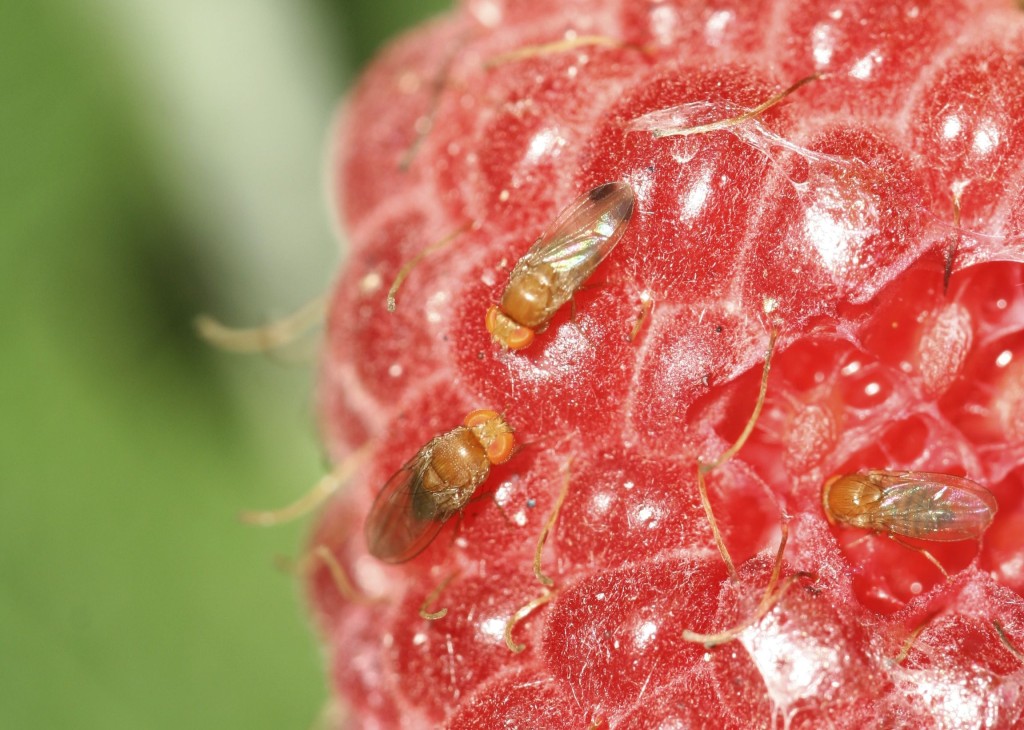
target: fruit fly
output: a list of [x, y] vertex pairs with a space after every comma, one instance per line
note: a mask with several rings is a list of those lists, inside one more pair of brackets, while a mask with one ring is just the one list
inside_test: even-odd
[[630, 185], [623, 182], [610, 182], [593, 189], [570, 204], [513, 268], [499, 305], [491, 306], [486, 313], [486, 327], [496, 342], [509, 349], [519, 350], [533, 342], [536, 330], [543, 329], [561, 306], [565, 304], [620, 240], [633, 214], [635, 197]]
[[825, 482], [822, 493], [824, 511], [830, 523], [868, 529], [891, 536], [895, 535], [932, 541], [952, 542], [979, 538], [992, 522], [998, 508], [994, 495], [984, 487], [965, 478], [936, 473], [872, 470], [867, 472], [836, 476]]
[[467, 415], [463, 425], [433, 439], [389, 479], [376, 498], [365, 523], [365, 533], [370, 554], [385, 562], [398, 563], [408, 561], [424, 550], [440, 531], [447, 520], [467, 503], [475, 491], [488, 477], [491, 465], [503, 463], [511, 457], [515, 443], [513, 431], [500, 414], [491, 410], [476, 410]]

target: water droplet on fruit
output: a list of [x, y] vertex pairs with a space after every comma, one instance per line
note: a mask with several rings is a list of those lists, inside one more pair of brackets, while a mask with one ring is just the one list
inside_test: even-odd
[[996, 366], [1002, 368], [1006, 367], [1012, 361], [1013, 357], [1013, 353], [1009, 350], [1003, 350], [997, 357], [995, 361]]

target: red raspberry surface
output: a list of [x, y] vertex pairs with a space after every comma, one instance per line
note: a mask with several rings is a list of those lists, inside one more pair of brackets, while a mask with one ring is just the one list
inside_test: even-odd
[[[328, 547], [374, 604], [342, 598], [323, 565], [311, 577], [312, 606], [353, 728], [1011, 728], [1024, 721], [1024, 473], [1024, 13], [1011, 0], [467, 0], [449, 15], [394, 42], [364, 74], [340, 116], [333, 159], [335, 198], [352, 250], [331, 304], [320, 391], [324, 436], [336, 460], [370, 439], [372, 456], [347, 491], [327, 507], [312, 540]], [[425, 443], [477, 408], [501, 409], [522, 446], [423, 554], [402, 566], [386, 566], [366, 554], [362, 524], [378, 488]], [[624, 179], [637, 191], [637, 211], [624, 238], [590, 282], [527, 350], [509, 354], [491, 344], [483, 314], [499, 297], [511, 267], [562, 208], [586, 189]], [[993, 489], [1001, 508], [984, 541], [928, 546], [951, 574], [948, 580], [921, 555], [881, 538], [829, 526], [821, 509], [820, 488], [828, 476], [865, 468], [911, 469], [970, 476]], [[694, 101], [751, 107], [813, 72], [823, 75], [759, 117], [759, 125], [805, 151], [770, 149], [737, 130], [662, 139], [627, 127], [640, 115]], [[711, 498], [742, 580], [730, 582], [697, 496], [695, 460], [713, 458], [738, 436], [754, 405], [770, 326], [780, 331], [764, 411], [749, 443], [708, 479]], [[751, 616], [769, 575], [783, 511], [792, 517], [782, 576], [806, 572], [765, 616], [731, 643], [709, 649], [682, 639], [683, 630], [715, 632]], [[543, 592], [531, 569], [536, 543], [569, 469], [569, 492], [542, 558], [554, 595], [514, 629], [524, 652], [511, 653], [502, 637], [508, 617]], [[455, 231], [459, 236], [415, 266], [389, 315], [384, 296], [402, 264]], [[435, 603], [448, 616], [428, 622], [418, 612], [429, 593], [453, 575]], [[643, 295], [654, 304], [633, 340]], [[567, 47], [546, 45], [590, 36], [605, 39]]]

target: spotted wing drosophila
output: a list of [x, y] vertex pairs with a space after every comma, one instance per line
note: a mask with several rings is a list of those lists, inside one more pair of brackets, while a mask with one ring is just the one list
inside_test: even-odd
[[623, 235], [633, 214], [635, 198], [632, 186], [618, 181], [604, 184], [579, 197], [562, 212], [551, 226], [513, 268], [499, 304], [488, 309], [485, 323], [494, 340], [506, 348], [517, 350], [532, 344], [536, 331], [545, 327], [560, 307], [565, 304], [608, 255]]
[[998, 509], [994, 495], [984, 487], [965, 478], [936, 473], [874, 470], [834, 477], [825, 483], [822, 494], [824, 512], [831, 523], [872, 530], [880, 533], [940, 542], [952, 542], [979, 538], [990, 525]]
[[505, 462], [512, 454], [515, 443], [513, 431], [500, 414], [490, 410], [476, 410], [467, 415], [463, 425], [434, 438], [388, 480], [376, 498], [365, 523], [365, 534], [370, 554], [387, 563], [400, 563], [410, 560], [424, 550], [439, 533], [447, 520], [467, 503], [475, 491], [488, 477], [491, 465]]

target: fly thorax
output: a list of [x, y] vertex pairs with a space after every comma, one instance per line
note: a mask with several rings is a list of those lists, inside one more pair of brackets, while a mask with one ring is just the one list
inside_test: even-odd
[[448, 512], [454, 512], [463, 508], [468, 502], [474, 493], [475, 488], [461, 488], [437, 493], [434, 495], [439, 511]]
[[527, 267], [519, 274], [514, 274], [503, 294], [500, 307], [513, 321], [530, 328], [536, 328], [545, 324], [550, 317], [550, 309], [555, 290], [556, 280], [555, 273], [548, 264], [535, 267]]
[[882, 497], [882, 489], [867, 476], [862, 474], [854, 474], [836, 478], [828, 484], [824, 496], [827, 512], [834, 516], [836, 520], [855, 525], [860, 525], [870, 521], [869, 516]]
[[[485, 449], [471, 429], [465, 426], [457, 428], [440, 438], [431, 453], [430, 462], [423, 476], [422, 484], [423, 489], [436, 495], [450, 495], [456, 501], [465, 501], [472, 492], [487, 476], [490, 464]], [[438, 505], [444, 509], [456, 509], [463, 504], [457, 504], [453, 507], [442, 505], [439, 501]], [[465, 497], [458, 497], [464, 491], [468, 492]]]

